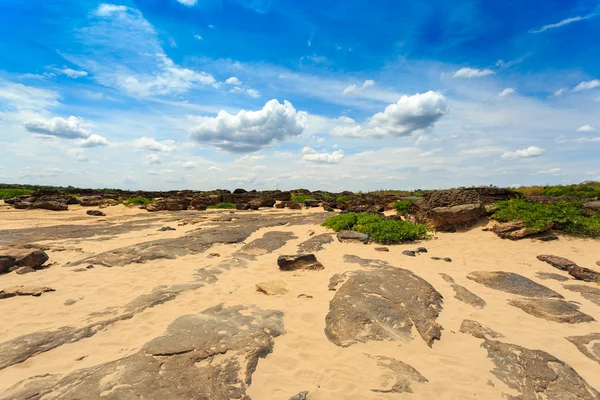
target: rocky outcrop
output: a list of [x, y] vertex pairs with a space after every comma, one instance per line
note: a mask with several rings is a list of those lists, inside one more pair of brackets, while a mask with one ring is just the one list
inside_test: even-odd
[[0, 289], [0, 299], [4, 299], [17, 296], [31, 296], [38, 297], [47, 292], [51, 292], [56, 291], [50, 287], [42, 286], [26, 286], [22, 285], [4, 289]]
[[581, 336], [574, 336], [566, 337], [566, 339], [575, 345], [585, 356], [594, 361], [600, 364], [600, 333], [592, 333], [587, 335]]
[[501, 271], [481, 271], [479, 272], [472, 272], [466, 276], [467, 278], [490, 288], [525, 297], [538, 298], [556, 298], [563, 299], [562, 295], [521, 275], [513, 273]]
[[503, 335], [489, 328], [482, 326], [479, 322], [465, 319], [462, 323], [460, 327], [460, 332], [468, 334], [480, 339], [493, 338], [502, 338]]
[[295, 255], [282, 255], [278, 257], [277, 263], [281, 271], [311, 270], [323, 270], [324, 266], [317, 260], [314, 254], [299, 254]]
[[77, 201], [81, 206], [86, 207], [91, 207], [98, 206], [102, 205], [106, 203], [106, 200], [101, 196], [82, 196], [77, 198]]
[[66, 201], [56, 200], [52, 200], [38, 199], [34, 199], [15, 202], [13, 205], [15, 209], [42, 209], [54, 211], [63, 211], [68, 209], [68, 205]]
[[196, 314], [181, 316], [170, 324], [165, 334], [147, 343], [139, 352], [127, 357], [89, 368], [75, 371], [66, 375], [54, 375], [32, 378], [17, 384], [1, 395], [0, 399], [27, 400], [72, 398], [88, 400], [106, 397], [106, 389], [111, 388], [107, 398], [128, 400], [139, 399], [157, 400], [170, 399], [248, 399], [246, 392], [259, 361], [273, 351], [275, 338], [284, 333], [283, 316], [281, 312], [241, 306], [227, 307], [217, 306]]
[[176, 211], [187, 210], [191, 203], [191, 199], [187, 198], [169, 198], [165, 199], [158, 199], [153, 203], [146, 205], [146, 210], [150, 212], [163, 211]]
[[366, 244], [371, 240], [369, 235], [354, 231], [350, 230], [343, 230], [339, 232], [338, 231], [337, 235], [338, 241], [343, 243], [348, 242], [360, 242]]
[[43, 251], [38, 249], [16, 248], [8, 248], [4, 249], [0, 249], [0, 273], [6, 273], [24, 267], [34, 269], [40, 268], [49, 260], [49, 256]]
[[443, 279], [452, 284], [452, 287], [455, 293], [455, 298], [465, 303], [470, 305], [475, 308], [480, 309], [484, 308], [486, 306], [486, 302], [481, 298], [464, 287], [455, 283], [454, 279], [448, 275], [443, 273], [440, 273]]
[[595, 271], [587, 268], [581, 267], [572, 261], [563, 257], [556, 256], [550, 255], [540, 255], [536, 257], [539, 260], [548, 263], [554, 267], [560, 270], [567, 271], [570, 275], [576, 279], [581, 280], [588, 282], [600, 282], [600, 272]]
[[518, 240], [528, 237], [537, 237], [541, 234], [546, 234], [554, 225], [552, 221], [549, 221], [541, 227], [526, 227], [525, 223], [521, 221], [514, 221], [512, 222], [498, 223], [491, 228], [491, 231], [497, 234], [501, 239]]
[[428, 345], [432, 347], [433, 341], [441, 337], [441, 326], [437, 324], [436, 320], [442, 308], [442, 296], [427, 282], [410, 271], [404, 269], [388, 267], [345, 273], [345, 281], [330, 302], [329, 312], [326, 318], [325, 333], [331, 342], [342, 347], [347, 347], [359, 342], [365, 343], [371, 341], [398, 340], [409, 341], [412, 337], [412, 328], [415, 327], [418, 333]]
[[256, 284], [256, 290], [261, 293], [272, 296], [273, 295], [282, 295], [287, 294], [289, 290], [287, 285], [285, 281], [281, 280], [272, 280], [274, 281], [261, 282]]
[[551, 279], [563, 282], [569, 280], [569, 278], [563, 276], [558, 274], [553, 273], [537, 272], [536, 277], [540, 279], [545, 280]]
[[241, 251], [252, 254], [265, 254], [270, 253], [281, 248], [290, 240], [298, 238], [291, 232], [285, 232], [273, 231], [271, 232], [267, 232], [261, 237], [242, 247]]
[[571, 268], [579, 266], [572, 261], [563, 257], [556, 256], [550, 255], [538, 255], [537, 258], [539, 260], [547, 263], [558, 269], [565, 271], [567, 271]]
[[500, 201], [508, 200], [514, 198], [520, 198], [524, 197], [522, 193], [506, 188], [501, 188], [489, 186], [484, 187], [478, 187], [470, 189], [474, 191], [478, 194], [481, 201], [485, 204], [491, 204]]
[[600, 306], [600, 288], [596, 287], [593, 287], [585, 285], [563, 285], [564, 288], [571, 291], [580, 293], [584, 298], [590, 301], [599, 306]]
[[555, 322], [573, 324], [578, 323], [596, 321], [592, 317], [579, 311], [579, 307], [577, 305], [558, 299], [511, 299], [508, 304], [521, 309], [527, 313], [536, 317]]
[[320, 251], [324, 249], [323, 245], [329, 244], [333, 242], [333, 234], [329, 233], [325, 233], [314, 236], [298, 245], [298, 251], [301, 253], [311, 253]]
[[393, 377], [393, 382], [389, 388], [385, 389], [370, 389], [374, 392], [383, 393], [413, 393], [412, 385], [426, 383], [429, 381], [411, 366], [401, 361], [389, 357], [377, 356], [373, 357], [376, 361], [378, 366], [387, 369]]

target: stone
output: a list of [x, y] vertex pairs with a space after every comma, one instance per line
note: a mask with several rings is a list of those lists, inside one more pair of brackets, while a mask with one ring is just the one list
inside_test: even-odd
[[311, 253], [320, 251], [324, 249], [324, 245], [329, 244], [333, 242], [333, 233], [325, 233], [314, 236], [298, 245], [298, 251], [301, 253]]
[[66, 306], [70, 306], [74, 304], [79, 300], [76, 299], [67, 299], [63, 304]]
[[303, 391], [289, 398], [291, 399], [288, 400], [308, 400], [308, 396], [307, 398], [309, 392], [307, 391]]
[[600, 266], [600, 261], [597, 261], [596, 264], [598, 266]]
[[[45, 286], [26, 286], [23, 285], [19, 286], [10, 287], [5, 289], [0, 289], [0, 299], [4, 299], [17, 296], [31, 296], [38, 297], [47, 292], [52, 292], [56, 290]], [[2, 368], [0, 365], [0, 369]]]
[[511, 299], [508, 304], [518, 308], [531, 315], [540, 318], [555, 322], [572, 324], [595, 321], [592, 317], [579, 311], [579, 306], [559, 299], [541, 299]]
[[270, 253], [281, 248], [290, 240], [297, 239], [293, 232], [286, 232], [274, 231], [272, 232], [267, 232], [261, 237], [242, 247], [241, 251], [246, 253], [257, 254], [261, 254], [259, 255]]
[[336, 291], [339, 284], [345, 282], [346, 278], [344, 274], [334, 274], [330, 279], [328, 287], [329, 292], [330, 291]]
[[566, 277], [558, 274], [552, 273], [541, 272], [537, 272], [536, 275], [537, 278], [545, 280], [552, 279], [563, 282], [568, 280], [570, 279]]
[[563, 299], [562, 295], [521, 275], [509, 272], [499, 271], [481, 271], [479, 272], [472, 272], [467, 275], [467, 278], [490, 288], [525, 297], [540, 298], [556, 298]]
[[574, 267], [578, 267], [578, 265], [572, 261], [563, 257], [556, 256], [552, 255], [538, 255], [536, 258], [541, 261], [548, 263], [554, 267], [564, 271], [568, 271], [569, 269]]
[[281, 202], [275, 204], [275, 208], [280, 209], [284, 209], [285, 207], [285, 203]]
[[370, 268], [375, 268], [390, 267], [389, 263], [383, 260], [369, 259], [364, 259], [358, 256], [345, 254], [343, 257], [343, 261], [349, 263], [358, 263], [361, 267]]
[[296, 297], [300, 298], [304, 298], [311, 299], [314, 297], [312, 295], [304, 294], [300, 294]]
[[404, 255], [412, 257], [415, 257], [416, 255], [415, 251], [409, 250], [405, 250], [401, 253]]
[[424, 377], [415, 369], [411, 366], [401, 361], [389, 357], [381, 356], [371, 357], [376, 360], [378, 366], [386, 369], [390, 371], [393, 378], [393, 383], [391, 387], [387, 389], [370, 389], [374, 392], [383, 393], [413, 393], [412, 385], [415, 384], [427, 383], [429, 381]]
[[218, 253], [209, 253], [209, 257], [220, 257], [220, 254]]
[[168, 198], [166, 199], [161, 199], [157, 200], [153, 203], [147, 205], [146, 210], [150, 212], [163, 211], [174, 211], [187, 210], [191, 203], [191, 199], [183, 198]]
[[319, 200], [314, 200], [308, 199], [310, 200], [305, 200], [305, 202], [304, 203], [306, 207], [318, 207], [321, 205], [321, 201]]
[[518, 391], [521, 395], [505, 394], [508, 398], [526, 400], [543, 399], [596, 400], [600, 398], [600, 393], [592, 387], [569, 365], [542, 350], [531, 350], [517, 345], [486, 339], [482, 345], [487, 351], [489, 359], [494, 363], [495, 367], [491, 372], [500, 380], [513, 390]]
[[161, 227], [158, 231], [160, 232], [171, 231], [175, 231], [176, 229], [169, 226], [163, 226], [165, 227]]
[[292, 201], [288, 201], [284, 203], [286, 208], [295, 209], [297, 210], [302, 209], [302, 205], [300, 203]]
[[86, 214], [91, 216], [95, 216], [102, 217], [107, 215], [103, 212], [99, 210], [88, 210], [87, 209]]
[[600, 306], [600, 288], [584, 285], [563, 285], [564, 288], [571, 291], [580, 293], [584, 298], [590, 301], [599, 306]]
[[328, 212], [333, 212], [335, 211], [334, 208], [333, 208], [329, 206], [323, 206], [323, 209]]
[[414, 251], [417, 253], [426, 253], [428, 252], [427, 248], [423, 247], [419, 247]]
[[442, 259], [444, 260], [442, 261], [448, 262], [452, 262], [452, 259], [448, 257], [446, 257]]
[[592, 333], [587, 335], [581, 336], [574, 336], [566, 337], [566, 339], [575, 345], [585, 356], [594, 361], [600, 364], [600, 333]]
[[573, 267], [568, 270], [569, 274], [576, 279], [588, 282], [600, 282], [600, 273], [596, 271], [591, 270], [587, 268], [579, 267]]
[[441, 257], [433, 256], [430, 258], [433, 260], [435, 260], [438, 261], [443, 259]]
[[600, 200], [596, 200], [594, 201], [590, 201], [582, 204], [582, 207], [586, 208], [590, 210], [596, 211], [600, 210]]
[[496, 225], [492, 227], [492, 231], [497, 234], [500, 238], [504, 239], [515, 240], [519, 240], [531, 236], [535, 236], [543, 233], [546, 234], [546, 232], [553, 228], [554, 225], [552, 221], [548, 221], [545, 225], [535, 228], [530, 228], [526, 227], [524, 222], [518, 221], [514, 222], [501, 223]]
[[460, 327], [460, 332], [470, 334], [475, 337], [480, 339], [493, 338], [502, 338], [503, 335], [493, 330], [483, 326], [478, 322], [476, 321], [465, 319], [462, 323]]
[[274, 281], [261, 282], [256, 284], [256, 290], [261, 293], [272, 296], [273, 295], [277, 296], [278, 295], [284, 295], [288, 293], [288, 288], [286, 282], [281, 280], [272, 280]]
[[77, 201], [81, 206], [86, 207], [91, 207], [103, 205], [105, 202], [104, 198], [101, 196], [82, 196], [77, 198]]
[[437, 324], [436, 320], [442, 308], [442, 296], [427, 282], [409, 270], [387, 267], [345, 273], [346, 280], [338, 290], [330, 302], [325, 331], [327, 338], [333, 343], [342, 347], [347, 347], [357, 343], [366, 343], [372, 341], [396, 340], [411, 341], [413, 325], [425, 342], [431, 347], [434, 340], [441, 338], [441, 326]]
[[455, 292], [455, 298], [463, 302], [464, 303], [468, 304], [477, 309], [482, 309], [486, 306], [486, 302], [481, 298], [464, 287], [460, 285], [453, 283], [452, 287]]
[[389, 248], [385, 247], [375, 247], [375, 250], [381, 252], [389, 252]]
[[277, 262], [279, 267], [281, 271], [311, 270], [323, 270], [324, 266], [317, 260], [314, 254], [298, 254], [296, 255], [283, 255], [279, 256]]
[[438, 207], [431, 209], [430, 219], [432, 217], [434, 229], [441, 231], [454, 231], [457, 229], [462, 229], [467, 228], [475, 224], [479, 219], [485, 215], [485, 207], [479, 203], [473, 204], [465, 204], [448, 207]]
[[41, 267], [49, 260], [49, 256], [42, 250], [38, 249], [18, 248], [13, 249], [9, 249], [4, 251], [4, 253], [9, 253], [9, 255], [15, 259], [14, 265], [18, 267], [30, 267], [36, 269]]
[[534, 239], [540, 241], [545, 242], [557, 240], [560, 238], [555, 234], [551, 232], [546, 232], [542, 234], [540, 234], [535, 236]]
[[29, 273], [35, 272], [37, 271], [33, 268], [28, 266], [23, 266], [25, 267], [20, 267], [15, 270], [15, 273], [19, 275], [21, 275]]
[[10, 271], [15, 264], [16, 262], [16, 258], [12, 256], [2, 255], [0, 257], [0, 274], [6, 273]]
[[226, 307], [220, 305], [196, 314], [181, 316], [170, 324], [165, 334], [146, 343], [138, 352], [126, 357], [84, 369], [76, 370], [65, 375], [55, 375], [37, 376], [16, 384], [1, 395], [2, 399], [18, 400], [48, 398], [53, 399], [64, 398], [86, 400], [105, 398], [124, 400], [144, 399], [151, 400], [177, 399], [249, 399], [246, 392], [260, 359], [266, 357], [273, 351], [275, 338], [284, 333], [283, 312], [238, 306]]
[[343, 243], [348, 242], [355, 242], [357, 241], [366, 244], [369, 242], [370, 236], [362, 233], [350, 230], [343, 230], [337, 233], [338, 242], [339, 241]]

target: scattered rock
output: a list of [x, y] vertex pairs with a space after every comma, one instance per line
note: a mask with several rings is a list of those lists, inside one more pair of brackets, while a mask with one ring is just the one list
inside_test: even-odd
[[209, 253], [209, 257], [220, 257], [220, 254], [218, 253]]
[[542, 272], [537, 272], [536, 275], [537, 278], [545, 280], [552, 279], [563, 282], [568, 280], [570, 279], [559, 274]]
[[599, 306], [600, 306], [600, 288], [593, 287], [584, 285], [564, 285], [563, 287], [568, 290], [580, 293], [584, 298], [590, 301]]
[[324, 249], [324, 244], [329, 244], [333, 242], [333, 233], [325, 233], [314, 236], [298, 245], [298, 251], [301, 253], [312, 253], [320, 251]]
[[20, 249], [10, 249], [3, 252], [5, 253], [9, 253], [9, 260], [12, 256], [15, 260], [14, 265], [18, 267], [30, 267], [34, 269], [37, 269], [41, 267], [49, 260], [49, 256], [43, 251], [38, 249], [33, 249], [22, 248]]
[[448, 257], [446, 257], [442, 259], [444, 260], [442, 261], [448, 262], [452, 262], [452, 259]]
[[3, 255], [1, 256], [0, 257], [0, 274], [9, 272], [15, 265], [16, 261], [16, 257], [12, 256], [9, 256]]
[[66, 301], [65, 299], [64, 305], [66, 306], [70, 306], [74, 304], [79, 300], [76, 299], [67, 299]]
[[486, 306], [486, 302], [481, 298], [464, 287], [460, 285], [453, 283], [452, 287], [455, 292], [455, 298], [467, 304], [468, 304], [477, 309], [482, 309]]
[[572, 261], [563, 257], [556, 256], [550, 255], [538, 255], [537, 258], [539, 260], [548, 263], [554, 267], [564, 271], [568, 271], [570, 269], [574, 267], [578, 267], [578, 265]]
[[375, 247], [375, 250], [381, 252], [389, 252], [389, 248], [385, 247]]
[[566, 337], [566, 339], [575, 345], [585, 356], [594, 361], [600, 364], [600, 333], [592, 333], [587, 335], [581, 336], [576, 336]]
[[300, 294], [296, 297], [300, 298], [304, 298], [311, 299], [314, 297], [312, 295], [304, 294]]
[[42, 286], [25, 286], [21, 285], [0, 290], [0, 299], [3, 299], [18, 296], [31, 296], [38, 297], [47, 292], [52, 292], [56, 290], [48, 287]]
[[412, 384], [417, 383], [426, 383], [429, 381], [424, 377], [415, 369], [411, 366], [398, 360], [392, 358], [381, 356], [376, 356], [371, 358], [373, 358], [377, 361], [377, 365], [389, 370], [394, 379], [393, 385], [388, 389], [370, 389], [374, 392], [383, 393], [413, 393]]
[[15, 270], [16, 274], [21, 275], [33, 272], [37, 272], [36, 271], [34, 268], [27, 266], [23, 266], [25, 267], [20, 267]]
[[299, 392], [299, 393], [289, 398], [291, 399], [288, 400], [307, 400], [308, 398], [307, 396], [309, 392], [307, 391], [302, 391], [304, 392]]
[[448, 257], [443, 258], [441, 257], [437, 257], [435, 256], [430, 258], [437, 261], [440, 260], [442, 260], [446, 262], [452, 262], [452, 259]]
[[261, 293], [268, 295], [283, 295], [288, 293], [288, 287], [285, 281], [279, 280], [272, 280], [274, 281], [261, 282], [256, 284], [256, 290]]
[[292, 201], [289, 201], [285, 202], [285, 207], [291, 209], [295, 209], [297, 210], [302, 209], [302, 205], [300, 203]]
[[386, 267], [390, 267], [389, 263], [383, 260], [369, 259], [364, 259], [360, 257], [353, 255], [349, 255], [347, 254], [343, 256], [344, 262], [351, 263], [356, 263], [363, 267], [377, 268]]
[[163, 226], [165, 227], [161, 227], [158, 231], [162, 232], [167, 231], [175, 231], [176, 229], [169, 226]]
[[91, 216], [95, 216], [102, 217], [107, 215], [103, 212], [99, 210], [88, 210], [87, 209], [86, 214]]
[[417, 253], [426, 253], [428, 252], [427, 248], [423, 247], [419, 247], [414, 251]]
[[408, 270], [397, 268], [380, 268], [345, 273], [346, 280], [330, 302], [330, 308], [327, 316], [325, 333], [330, 341], [341, 347], [347, 347], [358, 342], [366, 343], [370, 341], [399, 340], [410, 341], [413, 324], [426, 343], [431, 347], [434, 340], [441, 337], [441, 326], [435, 323], [443, 304], [442, 296], [427, 282]]
[[470, 334], [475, 337], [480, 339], [495, 338], [502, 338], [503, 335], [493, 330], [486, 327], [482, 326], [479, 322], [465, 319], [462, 323], [460, 328], [460, 332]]
[[305, 200], [304, 205], [305, 203], [306, 207], [316, 207], [320, 206], [321, 202], [322, 201], [316, 200]]
[[404, 255], [408, 256], [415, 257], [416, 255], [415, 251], [409, 250], [405, 250], [401, 253]]
[[555, 234], [551, 232], [544, 232], [544, 233], [534, 236], [533, 239], [538, 240], [544, 242], [552, 241], [557, 240], [560, 238]]
[[530, 228], [526, 227], [524, 222], [517, 221], [515, 222], [500, 223], [492, 227], [492, 231], [497, 234], [500, 238], [504, 239], [517, 240], [530, 236], [538, 235], [542, 233], [546, 232], [553, 228], [554, 225], [552, 221], [548, 221], [545, 225], [538, 228]]
[[286, 208], [285, 207], [285, 203], [281, 202], [280, 203], [276, 203], [275, 206], [275, 208], [280, 209]]
[[314, 254], [299, 254], [297, 255], [283, 255], [279, 256], [277, 262], [280, 270], [284, 271], [307, 270], [323, 270], [324, 266], [317, 260]]
[[323, 209], [328, 212], [333, 212], [335, 211], [332, 207], [328, 206], [323, 206]]
[[441, 257], [433, 256], [430, 258], [433, 260], [437, 260], [435, 261], [439, 260], [443, 260], [442, 259]]
[[568, 270], [569, 274], [576, 279], [588, 282], [600, 282], [600, 273], [596, 271], [591, 270], [587, 268], [579, 267], [573, 267]]
[[525, 277], [514, 273], [501, 271], [494, 271], [490, 272], [484, 271], [472, 272], [466, 276], [467, 278], [490, 288], [526, 297], [539, 298], [558, 298], [562, 300], [563, 296], [556, 292]]
[[358, 241], [363, 243], [366, 244], [369, 242], [370, 237], [369, 235], [354, 231], [350, 230], [343, 230], [339, 232], [338, 231], [337, 236], [338, 240], [343, 243], [346, 242]]
[[563, 257], [556, 256], [550, 255], [537, 255], [538, 260], [546, 262], [556, 268], [567, 272], [576, 279], [581, 280], [588, 282], [600, 282], [600, 272], [594, 271], [587, 268], [581, 267], [572, 261]]
[[508, 304], [521, 309], [527, 313], [536, 317], [559, 323], [571, 323], [569, 324], [595, 321], [592, 317], [579, 311], [579, 307], [577, 305], [558, 299], [511, 299]]

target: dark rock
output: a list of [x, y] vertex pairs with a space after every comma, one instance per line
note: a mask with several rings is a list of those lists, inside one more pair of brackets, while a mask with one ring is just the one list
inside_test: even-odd
[[285, 203], [281, 202], [276, 204], [275, 203], [275, 208], [281, 209], [285, 208]]
[[304, 392], [299, 392], [299, 393], [289, 398], [291, 399], [288, 400], [307, 400], [308, 398], [307, 396], [309, 392], [307, 391], [302, 391]]
[[563, 257], [556, 256], [550, 255], [538, 255], [537, 258], [539, 260], [548, 263], [554, 267], [564, 271], [568, 271], [571, 267], [577, 267], [578, 265], [572, 261]]
[[323, 206], [323, 209], [328, 212], [333, 212], [335, 211], [332, 207], [328, 206]]
[[430, 258], [433, 260], [442, 260], [442, 259], [441, 257], [433, 256]]
[[545, 242], [557, 240], [560, 238], [558, 236], [551, 232], [544, 232], [544, 233], [537, 235], [534, 237], [533, 238], [540, 241]]
[[333, 234], [329, 233], [325, 233], [314, 236], [298, 245], [298, 249], [300, 253], [311, 253], [323, 250], [324, 249], [323, 245], [329, 244], [333, 242]]
[[404, 255], [408, 256], [415, 257], [416, 255], [415, 251], [409, 250], [405, 250], [401, 253]]
[[1, 255], [0, 258], [0, 274], [9, 272], [16, 262], [16, 258], [12, 256], [5, 255]]
[[579, 311], [579, 307], [576, 305], [563, 300], [553, 299], [511, 299], [508, 304], [521, 309], [527, 313], [536, 317], [545, 319], [550, 321], [562, 323], [571, 323], [569, 324], [595, 321], [592, 317]]
[[[0, 289], [0, 299], [3, 299], [18, 296], [31, 296], [38, 297], [47, 292], [52, 292], [56, 290], [48, 287], [42, 286], [25, 286], [21, 285], [21, 286], [10, 287], [5, 289]], [[2, 364], [0, 360], [0, 369], [3, 369]]]
[[341, 283], [342, 283], [346, 280], [346, 276], [343, 274], [334, 274], [330, 279], [328, 286], [328, 290], [333, 291], [337, 290], [337, 286]]
[[345, 242], [349, 242], [358, 241], [363, 243], [366, 244], [369, 242], [370, 237], [369, 235], [354, 231], [350, 230], [343, 230], [339, 232], [338, 231], [337, 236], [338, 240], [343, 243]]
[[304, 204], [308, 207], [317, 207], [321, 205], [321, 201], [317, 200], [305, 200]]
[[247, 193], [246, 189], [238, 188], [233, 191], [233, 194], [242, 194]]
[[99, 206], [105, 203], [105, 199], [101, 196], [82, 196], [78, 198], [77, 197], [77, 201], [81, 206], [86, 207], [90, 207]]
[[554, 225], [552, 221], [548, 221], [545, 225], [535, 228], [530, 228], [526, 227], [524, 222], [517, 221], [515, 222], [511, 222], [501, 223], [496, 225], [492, 228], [492, 232], [496, 233], [500, 238], [505, 239], [514, 240], [518, 240], [522, 239], [526, 237], [539, 235], [540, 233], [544, 233], [552, 229]]
[[147, 205], [146, 210], [150, 212], [163, 211], [174, 211], [187, 210], [191, 203], [191, 199], [187, 198], [168, 198], [158, 200], [153, 203]]
[[283, 255], [279, 256], [277, 262], [280, 270], [284, 271], [307, 270], [323, 270], [324, 266], [317, 260], [314, 254], [299, 254], [297, 255]]
[[564, 271], [568, 271], [570, 275], [576, 279], [581, 280], [588, 282], [600, 282], [600, 272], [594, 271], [587, 268], [580, 267], [572, 261], [563, 257], [556, 256], [550, 255], [537, 255], [538, 260], [546, 262], [556, 268]]
[[465, 319], [462, 323], [460, 328], [460, 332], [470, 334], [475, 337], [480, 339], [493, 338], [502, 338], [503, 335], [488, 328], [481, 325], [479, 322]]
[[301, 298], [305, 298], [310, 299], [315, 298], [311, 295], [305, 294], [300, 294], [296, 297]]
[[514, 198], [522, 198], [523, 194], [514, 190], [505, 188], [500, 188], [487, 186], [485, 187], [480, 187], [468, 189], [477, 192], [479, 196], [481, 201], [485, 204], [489, 204]]
[[[157, 338], [144, 345], [142, 349], [133, 355], [85, 369], [77, 370], [66, 375], [55, 375], [31, 378], [8, 389], [2, 396], [14, 400], [39, 399], [49, 394], [56, 398], [90, 400], [104, 397], [123, 400], [144, 399], [152, 400], [175, 399], [249, 399], [246, 393], [260, 358], [264, 358], [273, 351], [275, 338], [284, 333], [283, 316], [282, 312], [237, 306], [226, 308], [221, 305], [198, 314], [181, 316], [170, 324], [165, 335]], [[106, 395], [107, 381], [110, 385], [110, 395]]]
[[376, 247], [375, 250], [381, 252], [389, 252], [389, 248], [385, 247]]
[[270, 253], [281, 248], [290, 240], [298, 238], [291, 232], [282, 232], [274, 231], [272, 232], [266, 232], [262, 238], [257, 239], [246, 245], [241, 250], [242, 252], [254, 254], [263, 254]]
[[298, 209], [296, 210], [302, 209], [302, 205], [300, 203], [292, 201], [289, 201], [285, 203], [285, 207], [287, 208], [294, 209]]
[[378, 268], [387, 267], [391, 266], [387, 262], [382, 260], [368, 259], [364, 259], [360, 257], [354, 255], [350, 255], [346, 254], [343, 258], [344, 262], [351, 263], [358, 263], [361, 267], [370, 268]]
[[339, 346], [346, 347], [361, 342], [392, 340], [411, 340], [413, 324], [426, 343], [431, 347], [434, 340], [441, 338], [441, 327], [435, 322], [442, 308], [442, 296], [427, 282], [410, 271], [398, 268], [379, 268], [346, 273], [346, 281], [337, 291], [330, 303], [330, 308], [327, 316], [325, 333], [330, 341]]
[[550, 279], [552, 279], [563, 282], [569, 280], [569, 278], [563, 276], [558, 274], [553, 273], [537, 272], [536, 275], [537, 278], [545, 280]]
[[94, 216], [98, 216], [100, 217], [105, 216], [107, 215], [103, 212], [99, 210], [87, 210], [86, 213], [87, 215]]
[[482, 309], [486, 306], [486, 302], [481, 298], [464, 287], [460, 285], [456, 284], [452, 284], [452, 287], [455, 292], [455, 298], [467, 304], [468, 304], [477, 309]]
[[[259, 198], [252, 200], [248, 203], [250, 205], [251, 209], [257, 209], [261, 207], [264, 207], [271, 208], [276, 204], [276, 200], [274, 198], [266, 197], [262, 197], [264, 198]], [[257, 208], [252, 208], [255, 207]]]
[[37, 271], [33, 268], [28, 266], [23, 266], [25, 267], [20, 267], [15, 270], [15, 273], [19, 275], [21, 275], [29, 273], [35, 272]]
[[25, 248], [18, 249], [13, 249], [6, 251], [15, 258], [15, 265], [19, 267], [30, 267], [36, 269], [41, 267], [49, 260], [49, 256], [43, 251], [38, 249], [33, 250]]
[[587, 335], [581, 336], [576, 336], [566, 337], [566, 339], [575, 345], [585, 356], [594, 361], [600, 364], [600, 333], [592, 333]]
[[590, 301], [599, 306], [600, 306], [600, 288], [584, 285], [564, 285], [563, 287], [568, 290], [579, 293], [586, 299]]
[[539, 298], [557, 298], [562, 299], [563, 297], [558, 293], [523, 276], [511, 272], [495, 271], [490, 272], [486, 271], [472, 272], [466, 276], [467, 278], [490, 288], [526, 297]]
[[429, 381], [424, 377], [415, 369], [411, 366], [398, 360], [392, 358], [380, 356], [373, 357], [377, 362], [378, 366], [389, 370], [394, 378], [394, 382], [389, 389], [372, 389], [373, 392], [384, 393], [413, 393], [412, 384], [417, 383], [426, 383]]
[[600, 282], [600, 273], [596, 271], [591, 270], [587, 268], [579, 267], [573, 267], [568, 270], [569, 274], [576, 279], [588, 282]]
[[162, 232], [167, 231], [172, 231], [176, 230], [176, 229], [169, 226], [163, 226], [165, 227], [161, 227], [158, 231]]
[[420, 247], [416, 249], [415, 252], [420, 253], [426, 253], [429, 251], [424, 247]]
[[446, 262], [452, 262], [452, 259], [448, 257], [446, 257], [442, 259]]
[[66, 301], [65, 299], [64, 306], [70, 306], [74, 304], [79, 300], [76, 299], [67, 299]]

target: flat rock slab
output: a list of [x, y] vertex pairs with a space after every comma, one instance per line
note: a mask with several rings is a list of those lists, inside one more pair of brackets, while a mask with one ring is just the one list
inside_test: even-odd
[[600, 306], [600, 288], [586, 285], [563, 285], [564, 288], [568, 290], [580, 293], [584, 298], [590, 301], [599, 306]]
[[49, 287], [43, 286], [22, 286], [16, 286], [0, 290], [0, 299], [3, 299], [18, 296], [31, 296], [38, 297], [45, 293], [50, 292], [54, 292], [55, 290]]
[[290, 398], [289, 400], [307, 400], [309, 392], [307, 391], [302, 391], [291, 397]]
[[18, 383], [0, 396], [1, 400], [37, 400], [42, 398], [46, 400], [63, 399], [91, 400], [95, 399], [120, 400], [209, 399], [214, 400], [249, 399], [246, 392], [260, 358], [265, 358], [274, 348], [274, 338], [284, 333], [283, 316], [282, 312], [241, 306], [228, 307], [218, 306], [196, 314], [179, 317], [168, 327], [166, 334], [149, 342], [138, 352], [128, 357], [89, 368], [75, 371], [66, 375], [53, 375], [33, 378]]
[[442, 309], [443, 300], [441, 295], [426, 281], [408, 270], [397, 268], [380, 268], [369, 270], [362, 270], [345, 273], [346, 280], [330, 302], [330, 309], [326, 319], [325, 333], [331, 342], [344, 348], [359, 342], [365, 343], [371, 341], [395, 340], [408, 341], [412, 339], [412, 329], [413, 325], [426, 343], [431, 347], [434, 340], [441, 337], [441, 326], [435, 321]]
[[429, 381], [423, 376], [413, 367], [401, 361], [392, 358], [381, 356], [371, 357], [376, 360], [378, 366], [387, 369], [393, 378], [393, 382], [390, 388], [384, 389], [370, 389], [374, 392], [383, 393], [413, 393], [412, 385], [425, 383]]
[[284, 232], [274, 231], [272, 232], [266, 232], [262, 238], [257, 239], [246, 245], [240, 251], [252, 254], [258, 253], [261, 254], [273, 253], [272, 252], [281, 248], [290, 240], [298, 238], [291, 232]]
[[570, 279], [569, 278], [559, 274], [554, 273], [538, 272], [537, 271], [536, 276], [536, 277], [543, 280], [547, 280], [551, 279], [556, 280], [562, 282], [568, 281]]
[[341, 230], [337, 235], [338, 240], [343, 243], [348, 242], [360, 242], [366, 244], [369, 242], [370, 236], [366, 234], [350, 230]]
[[280, 270], [284, 271], [307, 270], [323, 270], [324, 266], [317, 260], [314, 254], [299, 254], [297, 255], [283, 255], [279, 256], [277, 262]]
[[542, 350], [531, 350], [517, 345], [486, 339], [483, 345], [495, 367], [491, 372], [511, 389], [518, 391], [520, 395], [514, 395], [506, 394], [507, 398], [517, 400], [535, 400], [539, 399], [568, 400], [596, 400], [600, 398], [600, 393], [592, 387], [569, 365]]
[[389, 263], [383, 260], [369, 259], [364, 259], [360, 257], [353, 255], [349, 255], [347, 254], [343, 256], [343, 261], [347, 263], [354, 263], [358, 264], [362, 267], [366, 267], [377, 268], [390, 266]]
[[274, 281], [261, 282], [256, 284], [256, 290], [261, 293], [268, 295], [286, 295], [289, 291], [288, 286], [286, 282], [282, 280], [272, 280]]
[[563, 257], [551, 255], [538, 255], [537, 258], [539, 260], [548, 263], [554, 267], [564, 271], [568, 271], [571, 267], [577, 267], [578, 265], [572, 261]]
[[600, 333], [593, 333], [588, 335], [580, 336], [576, 336], [566, 337], [566, 339], [575, 345], [585, 356], [594, 361], [600, 364]]
[[563, 296], [556, 292], [525, 277], [515, 273], [500, 271], [479, 271], [470, 273], [467, 278], [493, 289], [526, 297], [541, 298], [563, 298]]
[[527, 313], [536, 317], [555, 322], [572, 324], [595, 321], [592, 317], [579, 311], [579, 306], [559, 299], [550, 299], [540, 298], [538, 299], [513, 299], [509, 301], [510, 305], [521, 309]]
[[468, 304], [477, 309], [482, 309], [486, 307], [486, 302], [481, 298], [464, 287], [460, 285], [453, 283], [452, 287], [455, 292], [455, 296], [454, 297], [464, 303]]
[[298, 251], [301, 253], [312, 253], [324, 250], [324, 245], [329, 244], [333, 242], [333, 234], [329, 233], [323, 233], [325, 234], [320, 234], [313, 237], [303, 242], [298, 245]]
[[460, 332], [467, 334], [470, 334], [475, 337], [480, 339], [493, 338], [502, 338], [503, 335], [489, 328], [482, 326], [479, 322], [472, 320], [464, 319], [460, 327]]

